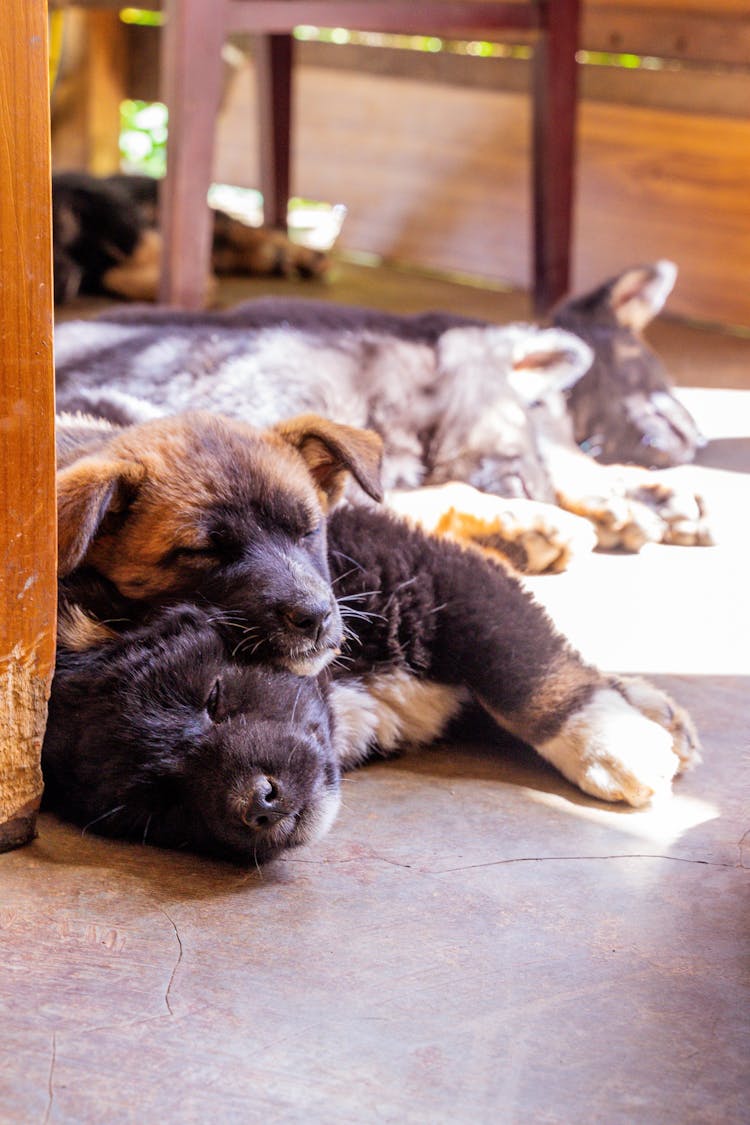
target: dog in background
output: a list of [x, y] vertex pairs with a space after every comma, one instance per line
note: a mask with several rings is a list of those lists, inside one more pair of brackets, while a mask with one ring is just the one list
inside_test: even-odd
[[[628, 269], [589, 292], [563, 301], [552, 315], [554, 324], [579, 336], [591, 346], [593, 362], [587, 374], [572, 385], [566, 398], [576, 440], [597, 458], [609, 462], [626, 462], [661, 468], [691, 460], [701, 439], [692, 418], [673, 396], [661, 362], [643, 340], [643, 330], [663, 306], [675, 284], [677, 269], [665, 260]], [[156, 300], [161, 250], [157, 227], [157, 181], [148, 176], [122, 175], [98, 178], [83, 173], [65, 172], [53, 175], [53, 237], [56, 300], [63, 304], [79, 292], [112, 294], [132, 300]], [[327, 268], [326, 256], [291, 243], [278, 232], [251, 227], [215, 209], [212, 261], [214, 274], [271, 274], [318, 276]], [[271, 324], [269, 316], [248, 315], [248, 328]], [[442, 318], [443, 331], [450, 326], [482, 323], [459, 318]], [[300, 327], [311, 329], [310, 318], [296, 311], [291, 320]], [[331, 327], [333, 321], [320, 310], [318, 315]], [[397, 336], [405, 331], [390, 327]]]
[[[157, 227], [158, 181], [149, 176], [121, 175], [99, 178], [81, 172], [58, 172], [52, 178], [54, 291], [56, 304], [65, 304], [80, 294], [107, 294], [138, 301], [153, 301], [157, 298], [161, 265], [162, 243]], [[294, 243], [279, 232], [250, 226], [217, 209], [213, 212], [212, 274], [308, 276], [321, 276], [329, 266], [325, 254]]]
[[[58, 401], [62, 410], [87, 412], [120, 423], [138, 422], [186, 408], [214, 410], [264, 426], [296, 411], [312, 411], [350, 425], [374, 427], [385, 441], [384, 476], [387, 489], [410, 493], [391, 497], [394, 507], [424, 523], [437, 504], [456, 535], [471, 536], [485, 547], [515, 542], [514, 563], [531, 572], [562, 569], [580, 545], [637, 550], [647, 541], [701, 544], [711, 541], [699, 498], [636, 467], [603, 466], [579, 450], [573, 426], [583, 424], [582, 407], [571, 415], [567, 406], [575, 389], [585, 382], [594, 355], [592, 394], [611, 401], [618, 376], [610, 370], [615, 353], [600, 342], [625, 331], [632, 337], [631, 367], [616, 400], [628, 418], [619, 431], [626, 454], [654, 458], [658, 422], [661, 461], [685, 460], [700, 440], [691, 419], [671, 393], [655, 357], [628, 326], [638, 309], [656, 311], [666, 292], [667, 264], [628, 273], [585, 304], [585, 312], [560, 310], [560, 317], [586, 321], [593, 349], [569, 331], [523, 325], [493, 326], [446, 314], [400, 317], [372, 310], [297, 300], [258, 300], [226, 313], [183, 314], [161, 309], [125, 309], [94, 320], [61, 324], [56, 340]], [[548, 504], [556, 503], [590, 523], [560, 518]], [[497, 497], [542, 501], [516, 507]], [[413, 490], [445, 484], [439, 496]], [[456, 480], [484, 494], [453, 488]], [[591, 408], [585, 418], [598, 423], [600, 415]]]

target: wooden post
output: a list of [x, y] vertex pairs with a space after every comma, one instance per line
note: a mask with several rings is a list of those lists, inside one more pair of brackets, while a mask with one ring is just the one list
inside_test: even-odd
[[0, 242], [0, 480], [0, 851], [17, 846], [33, 838], [42, 786], [40, 756], [54, 655], [56, 576], [54, 413], [52, 338], [53, 312], [51, 243], [50, 146], [46, 0], [5, 0], [0, 27]]
[[264, 203], [264, 224], [286, 232], [290, 182], [292, 116], [292, 86], [293, 40], [291, 34], [259, 34], [255, 41], [255, 62], [257, 79], [259, 126], [261, 187]]
[[121, 22], [118, 11], [94, 10], [87, 13], [88, 63], [87, 89], [88, 168], [94, 175], [108, 175], [119, 171], [120, 163], [119, 144], [120, 122], [120, 106], [126, 95], [126, 60], [125, 25]]
[[543, 0], [546, 4], [546, 17], [534, 52], [533, 133], [534, 280], [533, 288], [535, 312], [543, 316], [569, 290], [574, 194], [576, 117], [577, 111], [577, 67], [575, 57], [578, 38], [580, 0]]
[[210, 265], [212, 219], [206, 199], [212, 172], [215, 123], [219, 108], [222, 77], [221, 49], [226, 29], [225, 0], [166, 0], [166, 24], [162, 32], [162, 55], [161, 70], [162, 98], [168, 106], [167, 173], [160, 193], [160, 224], [163, 240], [163, 252], [160, 301], [189, 309], [204, 307]]

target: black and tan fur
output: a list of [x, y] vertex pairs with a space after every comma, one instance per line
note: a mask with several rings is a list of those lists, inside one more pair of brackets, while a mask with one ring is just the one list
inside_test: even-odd
[[459, 712], [479, 703], [502, 727], [527, 741], [584, 791], [601, 798], [639, 805], [667, 789], [674, 774], [697, 758], [697, 743], [689, 719], [664, 694], [645, 683], [604, 676], [574, 652], [514, 576], [461, 546], [424, 535], [384, 512], [344, 506], [328, 518], [330, 571], [347, 632], [341, 659], [315, 678], [297, 679], [284, 672], [246, 666], [257, 658], [250, 624], [220, 606], [163, 608], [123, 636], [94, 621], [87, 635], [69, 589], [64, 585], [59, 657], [44, 753], [50, 807], [96, 831], [225, 855], [241, 860], [269, 858], [283, 848], [315, 839], [332, 821], [338, 772], [375, 754], [432, 742]]
[[341, 642], [341, 619], [330, 587], [326, 551], [326, 511], [341, 495], [345, 479], [350, 473], [373, 498], [379, 498], [380, 440], [372, 433], [341, 426], [307, 414], [264, 431], [218, 416], [194, 413], [132, 427], [115, 427], [82, 418], [61, 419], [58, 428], [58, 480], [59, 573], [80, 604], [102, 620], [136, 621], [151, 607], [192, 596], [215, 602], [255, 628], [261, 654], [295, 671], [312, 672], [328, 661]]
[[[161, 267], [162, 245], [157, 226], [158, 181], [149, 176], [121, 175], [99, 178], [80, 172], [59, 172], [52, 177], [54, 281], [55, 303], [64, 304], [80, 294], [107, 294], [137, 301], [156, 301]], [[321, 276], [329, 265], [324, 253], [293, 243], [279, 231], [250, 226], [219, 210], [213, 210], [212, 274]], [[209, 286], [216, 282], [212, 275]]]

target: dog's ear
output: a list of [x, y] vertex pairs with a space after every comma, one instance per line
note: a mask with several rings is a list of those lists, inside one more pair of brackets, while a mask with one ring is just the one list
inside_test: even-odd
[[651, 264], [630, 268], [589, 292], [563, 301], [554, 313], [554, 321], [562, 327], [569, 327], [575, 332], [579, 321], [582, 332], [585, 325], [620, 325], [638, 333], [660, 312], [673, 288], [677, 277], [677, 266], [665, 258]]
[[327, 497], [330, 504], [335, 504], [342, 494], [347, 472], [351, 474], [366, 493], [379, 502], [383, 496], [380, 474], [382, 459], [382, 439], [373, 431], [332, 422], [313, 414], [294, 417], [275, 426], [275, 431], [301, 454], [316, 485]]
[[559, 329], [538, 329], [531, 326], [518, 326], [518, 333], [513, 342], [511, 368], [508, 378], [511, 385], [524, 403], [529, 404], [540, 400], [549, 391], [562, 391], [573, 385], [590, 367], [593, 356], [591, 349], [579, 338], [573, 334]]
[[108, 515], [122, 514], [133, 501], [145, 476], [145, 468], [138, 463], [92, 456], [86, 457], [59, 471], [57, 476], [58, 526], [58, 575], [63, 577], [71, 573], [82, 561]]
[[651, 265], [633, 268], [626, 271], [610, 284], [609, 303], [618, 323], [639, 332], [660, 312], [673, 288], [677, 277], [677, 267], [671, 261], [661, 260]]

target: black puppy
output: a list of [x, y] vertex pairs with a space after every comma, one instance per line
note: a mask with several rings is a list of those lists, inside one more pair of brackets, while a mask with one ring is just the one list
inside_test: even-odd
[[[573, 651], [515, 577], [471, 549], [423, 535], [381, 511], [344, 507], [329, 519], [329, 551], [334, 585], [350, 636], [344, 660], [323, 672], [331, 684], [232, 663], [254, 657], [255, 634], [218, 610], [211, 615], [181, 608], [159, 612], [146, 625], [119, 639], [102, 622], [81, 627], [79, 607], [64, 604], [60, 632], [61, 647], [42, 759], [49, 781], [47, 804], [63, 815], [107, 833], [232, 856], [265, 859], [287, 846], [316, 838], [334, 818], [338, 770], [359, 763], [372, 754], [433, 741], [468, 703], [477, 702], [504, 728], [525, 740], [581, 789], [597, 797], [638, 805], [669, 789], [673, 775], [697, 758], [697, 741], [688, 717], [659, 690], [644, 682], [604, 676]], [[283, 813], [273, 825], [262, 818]]]
[[[338, 809], [339, 770], [325, 688], [313, 679], [233, 661], [231, 652], [238, 638], [226, 617], [183, 604], [156, 613], [150, 623], [122, 637], [110, 632], [103, 643], [81, 652], [65, 648], [68, 638], [80, 636], [72, 621], [77, 609], [64, 603], [60, 615], [60, 645], [44, 746], [45, 806], [98, 833], [246, 861], [264, 862], [281, 849], [313, 841], [326, 832]], [[228, 643], [216, 619], [234, 639]]]
[[[132, 300], [156, 300], [163, 246], [157, 228], [158, 181], [149, 176], [119, 175], [101, 178], [80, 172], [57, 172], [52, 178], [54, 285], [55, 303], [62, 304], [81, 294], [112, 294]], [[328, 264], [325, 254], [293, 242], [280, 232], [249, 225], [215, 209], [213, 215], [212, 266], [215, 273], [262, 275], [279, 274], [311, 277], [323, 274]]]

